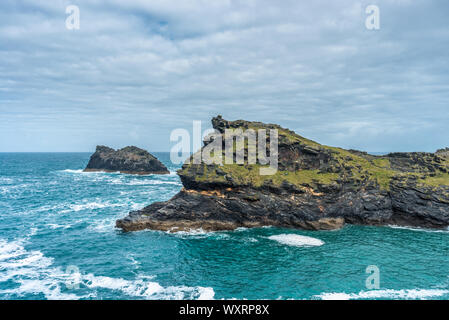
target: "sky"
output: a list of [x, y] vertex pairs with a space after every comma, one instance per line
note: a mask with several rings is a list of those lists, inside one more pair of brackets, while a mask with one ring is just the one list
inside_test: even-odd
[[[276, 123], [323, 144], [374, 152], [409, 151], [432, 151], [449, 145], [449, 6], [446, 0], [347, 0], [309, 1], [287, 0], [108, 0], [1, 0], [0, 5], [0, 152], [51, 152], [92, 151], [100, 144], [116, 148], [134, 145], [153, 151], [169, 151], [177, 143], [169, 141], [172, 130], [182, 128], [192, 131], [192, 120], [201, 120], [205, 129], [210, 127], [210, 119], [220, 113], [227, 120], [241, 119]], [[379, 30], [368, 30], [365, 24], [368, 5], [378, 5], [380, 21]], [[75, 4], [80, 12], [80, 29], [68, 29], [66, 7]]]

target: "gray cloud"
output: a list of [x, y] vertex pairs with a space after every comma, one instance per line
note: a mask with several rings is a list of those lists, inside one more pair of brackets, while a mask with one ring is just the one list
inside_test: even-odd
[[[447, 54], [449, 47], [448, 7], [444, 1], [352, 1], [269, 1], [193, 0], [73, 1], [81, 10], [81, 29], [70, 31], [65, 28], [65, 9], [70, 1], [5, 1], [0, 3], [0, 136], [0, 151], [89, 151], [98, 143], [117, 147], [134, 144], [156, 151], [168, 151], [170, 130], [181, 127], [189, 129], [193, 120], [202, 120], [207, 127], [211, 117], [219, 113], [230, 119], [240, 118], [279, 123], [305, 136], [326, 144], [372, 151], [415, 150], [430, 151], [449, 144], [448, 121], [449, 75]], [[373, 3], [380, 7], [381, 29], [373, 32], [365, 28], [365, 7]]]

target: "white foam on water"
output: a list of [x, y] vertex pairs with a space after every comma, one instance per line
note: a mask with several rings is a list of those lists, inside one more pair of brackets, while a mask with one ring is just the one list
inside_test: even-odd
[[61, 203], [62, 204], [52, 205], [45, 205], [38, 208], [29, 210], [27, 213], [32, 213], [30, 214], [45, 212], [53, 210], [57, 210], [62, 209], [66, 206], [65, 205]]
[[30, 228], [28, 234], [27, 233], [24, 239], [24, 240], [28, 240], [32, 237], [38, 233], [38, 228], [34, 227], [34, 223]]
[[89, 207], [93, 207], [97, 206], [99, 208], [106, 207], [110, 206], [109, 203], [105, 203], [91, 202], [92, 203], [75, 204], [61, 203], [54, 205], [46, 205], [33, 209], [32, 209], [18, 213], [20, 215], [33, 214], [46, 212], [53, 211], [58, 211], [58, 213], [67, 213], [75, 211], [79, 211], [83, 209], [89, 209]]
[[130, 296], [141, 297], [149, 297], [153, 295], [158, 292], [163, 291], [161, 290], [165, 289], [156, 282], [145, 281], [141, 279], [135, 280], [127, 280], [119, 278], [113, 278], [105, 276], [96, 276], [92, 274], [89, 274], [82, 276], [82, 280], [85, 285], [89, 288], [100, 288], [114, 290], [119, 290], [126, 294]]
[[153, 180], [132, 180], [128, 182], [122, 182], [121, 184], [133, 186], [144, 185], [162, 185], [166, 184], [173, 185], [181, 185], [181, 183], [177, 181], [171, 181]]
[[336, 293], [323, 293], [319, 295], [315, 295], [314, 297], [322, 300], [350, 300], [351, 296], [350, 294], [344, 293], [340, 293], [334, 292]]
[[140, 276], [132, 280], [102, 276], [97, 276], [91, 273], [78, 275], [79, 284], [81, 289], [91, 289], [89, 293], [84, 295], [79, 295], [69, 292], [64, 292], [69, 284], [73, 284], [73, 274], [66, 273], [61, 268], [53, 266], [53, 259], [46, 257], [39, 251], [27, 251], [23, 246], [23, 240], [10, 242], [0, 239], [0, 275], [0, 288], [2, 288], [1, 282], [12, 281], [19, 286], [9, 289], [0, 289], [0, 296], [22, 297], [41, 293], [47, 299], [58, 300], [67, 299], [74, 300], [86, 298], [98, 297], [97, 289], [104, 289], [121, 292], [131, 297], [149, 299], [213, 299], [215, 294], [213, 289], [209, 287], [170, 286], [165, 288], [154, 281], [149, 281], [154, 277], [148, 276]]
[[147, 205], [149, 204], [147, 203], [131, 203], [131, 205], [130, 209], [134, 211], [135, 210], [139, 210], [143, 208]]
[[[131, 262], [131, 263], [134, 267], [135, 269], [139, 269], [141, 265], [141, 263], [137, 260], [136, 260], [132, 254], [128, 254], [127, 257]], [[152, 276], [151, 278], [153, 278]]]
[[346, 293], [342, 292], [340, 293], [336, 292], [332, 293], [323, 293], [313, 297], [325, 300], [341, 300], [364, 299], [395, 299], [418, 300], [422, 300], [430, 298], [441, 297], [449, 294], [449, 290], [437, 289], [404, 289], [400, 290], [387, 289], [383, 290], [378, 290], [362, 291], [358, 293]]
[[19, 244], [15, 242], [11, 243], [8, 243], [8, 242], [4, 240], [0, 240], [0, 261], [6, 260], [12, 258], [22, 255], [25, 251], [24, 252], [23, 247], [19, 246]]
[[61, 170], [61, 172], [72, 173], [91, 173], [89, 172], [84, 172], [83, 169], [79, 169], [75, 170], [71, 169], [64, 169], [66, 170]]
[[63, 214], [72, 212], [76, 212], [89, 209], [92, 210], [110, 207], [114, 207], [125, 206], [125, 203], [112, 203], [107, 201], [105, 202], [92, 201], [92, 202], [79, 203], [77, 204], [61, 203], [54, 205], [46, 205], [33, 209], [17, 213], [17, 215], [23, 215], [40, 213], [52, 211], [58, 211], [54, 213], [61, 213]]
[[230, 235], [221, 231], [206, 231], [202, 228], [192, 229], [179, 231], [178, 232], [176, 228], [173, 228], [164, 233], [169, 234], [176, 237], [184, 239], [199, 239], [212, 237], [214, 239], [221, 240], [225, 240], [230, 238]]
[[48, 223], [50, 224], [47, 224], [48, 227], [53, 230], [58, 229], [67, 229], [73, 226], [71, 224], [63, 225], [52, 223]]
[[[101, 176], [105, 177], [110, 176], [115, 176], [120, 178], [125, 177], [134, 177], [137, 175], [133, 174], [123, 173], [119, 171], [114, 171], [110, 172], [104, 171], [87, 171], [87, 172], [82, 169], [67, 169], [63, 170], [59, 170], [58, 172], [68, 173], [73, 174], [82, 174], [88, 176]], [[170, 173], [168, 174], [163, 175], [157, 174], [152, 174], [138, 175], [141, 177], [158, 177], [162, 178], [178, 176], [176, 171], [170, 171]]]
[[0, 194], [5, 194], [9, 193], [9, 188], [10, 190], [9, 186], [0, 186]]
[[212, 232], [207, 232], [201, 228], [196, 229], [192, 229], [180, 231], [175, 227], [165, 232], [168, 234], [176, 235], [181, 236], [188, 236], [205, 235]]
[[136, 210], [144, 207], [149, 204], [147, 202], [141, 203], [137, 203], [127, 198], [120, 199], [120, 202], [102, 201], [97, 197], [96, 200], [91, 202], [86, 201], [78, 203], [62, 203], [57, 205], [51, 206], [47, 205], [33, 210], [28, 211], [28, 213], [36, 213], [49, 211], [57, 209], [58, 213], [64, 214], [72, 212], [77, 212], [87, 210], [94, 210], [107, 208], [122, 207], [127, 207], [132, 210]]
[[87, 227], [87, 229], [95, 232], [102, 233], [113, 232], [115, 227], [116, 219], [117, 221], [118, 217], [114, 217], [106, 219], [105, 219], [93, 222]]
[[8, 185], [4, 186], [0, 186], [0, 194], [11, 194], [16, 195], [16, 193], [22, 193], [23, 190], [32, 187], [37, 188], [35, 187], [37, 186], [31, 183], [23, 183], [25, 184]]
[[61, 172], [75, 174], [91, 175], [115, 175], [122, 174], [118, 171], [113, 172], [99, 171], [84, 171], [84, 169], [67, 169], [63, 170], [60, 170], [56, 172]]
[[134, 297], [139, 297], [147, 299], [177, 299], [213, 299], [215, 293], [213, 289], [209, 287], [170, 286], [165, 288], [153, 281], [147, 281], [145, 277], [139, 277], [135, 280], [127, 280], [119, 278], [114, 278], [102, 276], [94, 276], [93, 274], [82, 276], [82, 282], [90, 289], [99, 288], [120, 291], [129, 296]]
[[110, 180], [106, 180], [108, 183], [116, 185], [120, 185], [124, 184], [122, 179], [121, 177], [115, 178], [115, 177], [113, 178], [108, 179]]
[[79, 204], [74, 204], [68, 205], [69, 209], [62, 210], [61, 213], [76, 212], [84, 210], [92, 210], [104, 208], [109, 207], [115, 207], [124, 206], [124, 204], [117, 203], [103, 202], [98, 202], [94, 201], [92, 202], [85, 203]]
[[5, 177], [0, 177], [0, 183], [8, 184], [12, 184], [14, 181], [13, 179]]
[[91, 289], [99, 289], [97, 288], [119, 291], [131, 297], [138, 297], [146, 299], [155, 299], [170, 300], [174, 299], [178, 300], [187, 299], [213, 299], [215, 294], [213, 288], [207, 287], [170, 286], [165, 288], [155, 281], [147, 281], [153, 277], [141, 276], [134, 280], [128, 280], [120, 278], [115, 278], [104, 276], [96, 276], [92, 274], [81, 275], [81, 283]]
[[[89, 225], [87, 228], [88, 230], [101, 233], [115, 232], [115, 228], [116, 220], [122, 217], [122, 212], [120, 212], [119, 215], [99, 220], [89, 220]], [[123, 204], [119, 204], [118, 206], [129, 207], [124, 211], [132, 211], [141, 209], [145, 207], [148, 203], [140, 203], [128, 202]]]
[[446, 230], [442, 230], [428, 229], [424, 228], [410, 227], [394, 225], [390, 225], [386, 226], [395, 229], [400, 229], [414, 231], [422, 232], [437, 233], [447, 233], [449, 230], [449, 226]]
[[199, 295], [198, 300], [213, 300], [215, 295], [213, 288], [209, 287], [201, 287], [201, 289], [199, 291]]
[[[0, 283], [11, 280], [20, 285], [17, 288], [0, 290], [0, 294], [18, 296], [22, 296], [26, 294], [42, 294], [48, 299], [79, 299], [75, 294], [61, 293], [61, 286], [57, 283], [63, 280], [64, 276], [58, 268], [51, 268], [53, 260], [44, 256], [41, 251], [29, 251], [25, 250], [22, 244], [22, 240], [12, 242], [8, 242], [4, 240], [0, 240], [0, 268], [3, 272], [0, 276]], [[60, 279], [57, 281], [54, 279]]]
[[314, 238], [295, 234], [281, 234], [279, 235], [275, 235], [268, 237], [268, 239], [276, 241], [282, 244], [288, 245], [291, 246], [301, 247], [320, 246], [324, 244], [324, 242], [319, 239]]

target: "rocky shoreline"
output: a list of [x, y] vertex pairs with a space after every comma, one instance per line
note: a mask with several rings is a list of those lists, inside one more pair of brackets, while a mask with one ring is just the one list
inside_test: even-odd
[[[278, 171], [273, 175], [260, 176], [259, 170], [262, 165], [245, 163], [223, 165], [186, 162], [178, 172], [184, 187], [177, 195], [165, 202], [156, 202], [117, 221], [115, 225], [125, 231], [132, 231], [146, 229], [178, 231], [201, 228], [206, 231], [231, 230], [240, 227], [276, 226], [312, 230], [329, 230], [341, 228], [345, 223], [367, 225], [393, 225], [443, 229], [449, 227], [449, 153], [447, 148], [433, 153], [392, 153], [385, 156], [374, 156], [363, 152], [326, 146], [302, 137], [277, 125], [239, 120], [227, 121], [218, 116], [212, 119], [213, 127], [223, 136], [226, 128], [257, 129], [276, 129], [279, 133]], [[213, 140], [206, 140], [204, 148]]]
[[129, 174], [143, 175], [150, 174], [168, 174], [170, 173], [166, 167], [155, 157], [145, 150], [132, 146], [130, 146], [117, 150], [104, 146], [97, 146], [94, 155], [93, 153], [84, 171], [85, 172], [96, 172], [100, 171], [105, 172], [117, 172]]

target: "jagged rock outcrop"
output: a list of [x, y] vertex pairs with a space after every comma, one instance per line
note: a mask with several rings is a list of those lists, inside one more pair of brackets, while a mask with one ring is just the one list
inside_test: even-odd
[[441, 149], [437, 150], [436, 154], [441, 157], [445, 158], [449, 158], [449, 148], [443, 148], [445, 149]]
[[145, 150], [138, 148], [134, 146], [130, 146], [117, 150], [104, 146], [97, 146], [94, 155], [93, 153], [84, 171], [87, 172], [103, 171], [108, 172], [118, 172], [132, 174], [169, 174], [168, 169], [155, 157]]
[[[270, 225], [315, 230], [327, 230], [339, 228], [345, 223], [371, 225], [397, 225], [444, 229], [449, 227], [449, 157], [447, 149], [433, 153], [392, 153], [385, 156], [375, 156], [359, 151], [326, 146], [304, 138], [289, 130], [273, 124], [243, 121], [227, 121], [219, 116], [212, 119], [213, 126], [222, 136], [227, 128], [258, 129], [277, 129], [279, 134], [278, 153], [278, 171], [272, 175], [260, 175], [261, 163], [248, 164], [248, 151], [245, 145], [245, 164], [195, 164], [188, 160], [178, 172], [184, 187], [178, 194], [168, 201], [154, 203], [139, 211], [132, 212], [126, 217], [117, 221], [116, 226], [126, 231], [140, 230], [145, 228], [176, 231], [197, 228], [208, 230], [227, 230], [239, 227], [254, 227]], [[205, 141], [205, 147], [215, 139], [208, 137]]]

